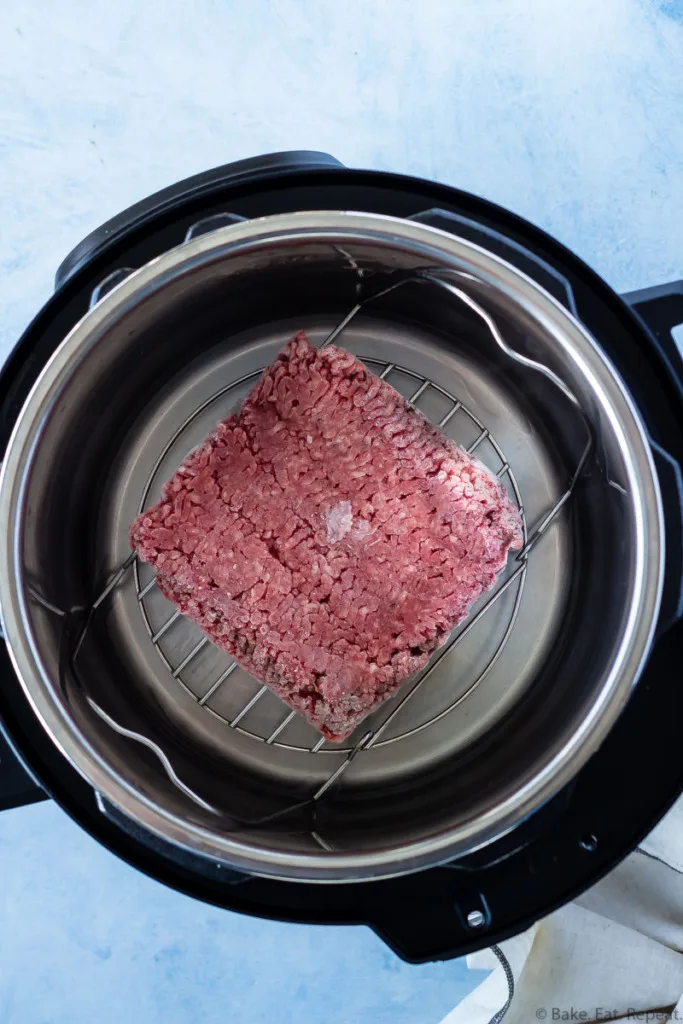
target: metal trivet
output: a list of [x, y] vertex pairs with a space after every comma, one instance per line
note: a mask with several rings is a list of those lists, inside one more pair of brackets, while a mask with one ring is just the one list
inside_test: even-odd
[[[333, 343], [364, 306], [409, 282], [425, 283], [445, 288], [484, 321], [497, 345], [513, 360], [545, 376], [572, 402], [586, 427], [587, 441], [576, 469], [564, 492], [545, 514], [529, 536], [520, 491], [511, 466], [489, 429], [456, 397], [431, 380], [395, 363], [385, 364], [378, 375], [385, 380], [395, 371], [413, 379], [417, 386], [408, 400], [414, 407], [432, 389], [450, 402], [450, 408], [436, 424], [440, 428], [453, 427], [456, 417], [466, 417], [479, 431], [466, 450], [471, 454], [486, 440], [502, 463], [496, 472], [499, 479], [507, 478], [523, 522], [523, 544], [508, 573], [473, 615], [463, 622], [422, 672], [406, 685], [398, 701], [389, 701], [382, 718], [382, 708], [375, 712], [376, 721], [353, 746], [341, 747], [321, 739], [309, 746], [287, 744], [279, 738], [298, 712], [289, 711], [264, 685], [228, 720], [208, 704], [238, 666], [233, 660], [218, 677], [208, 681], [201, 696], [197, 696], [183, 680], [182, 673], [210, 641], [203, 636], [177, 665], [170, 662], [159, 643], [176, 624], [180, 629], [185, 621], [177, 610], [158, 628], [152, 629], [145, 601], [156, 586], [155, 578], [141, 586], [138, 558], [132, 553], [113, 575], [90, 609], [72, 609], [68, 614], [54, 607], [33, 591], [34, 599], [66, 619], [78, 613], [84, 623], [78, 631], [70, 661], [73, 666], [92, 618], [114, 589], [129, 579], [134, 580], [139, 607], [150, 639], [173, 679], [203, 708], [235, 730], [258, 741], [307, 754], [344, 754], [344, 759], [307, 801], [286, 808], [257, 822], [233, 822], [237, 827], [258, 827], [303, 807], [312, 807], [335, 784], [360, 752], [394, 743], [426, 728], [445, 717], [477, 688], [501, 656], [514, 627], [523, 593], [529, 555], [571, 496], [593, 446], [592, 430], [575, 396], [553, 370], [513, 350], [506, 343], [492, 317], [459, 286], [467, 281], [467, 274], [427, 269], [404, 275], [380, 291], [360, 300], [327, 337], [322, 346]], [[515, 586], [515, 597], [500, 641], [484, 668], [456, 699], [427, 721], [395, 735], [382, 738], [397, 715], [418, 692], [441, 661], [447, 657], [510, 587]], [[171, 782], [203, 808], [220, 813], [181, 781], [164, 751], [150, 738], [123, 728], [89, 697], [90, 706], [112, 729], [150, 748], [158, 757]], [[255, 371], [220, 390], [191, 414], [173, 436], [157, 460], [141, 497], [139, 512], [144, 509], [157, 472], [167, 452], [190, 423], [211, 404], [236, 387], [257, 378], [262, 371]], [[283, 715], [277, 727], [264, 736], [248, 729], [244, 721], [250, 710], [266, 698], [283, 706]], [[323, 849], [332, 849], [309, 825], [311, 838]], [[382, 362], [366, 358], [365, 363], [382, 367]]]

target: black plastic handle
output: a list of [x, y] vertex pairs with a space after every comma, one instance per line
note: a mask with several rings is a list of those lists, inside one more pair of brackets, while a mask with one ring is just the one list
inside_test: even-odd
[[[683, 616], [683, 468], [674, 457], [655, 441], [651, 440], [664, 506], [666, 533], [666, 565], [662, 607], [658, 629], [660, 635]], [[683, 356], [673, 336], [673, 329], [683, 323], [683, 279], [669, 283], [629, 293], [623, 296], [656, 341], [662, 358], [667, 364], [672, 377], [676, 382], [683, 403]]]
[[659, 345], [661, 353], [668, 363], [673, 376], [677, 381], [681, 397], [683, 401], [683, 354], [677, 345], [672, 333], [674, 328], [683, 324], [683, 279], [665, 284], [627, 293], [622, 296], [657, 341]]
[[663, 633], [683, 616], [683, 469], [669, 453], [651, 439], [650, 443], [653, 451], [664, 509], [666, 536], [666, 565], [660, 617], [658, 624], [658, 634]]
[[268, 175], [297, 172], [302, 170], [343, 168], [342, 164], [329, 154], [312, 151], [284, 151], [230, 163], [193, 176], [159, 191], [128, 208], [91, 233], [76, 246], [61, 263], [55, 275], [55, 287], [60, 288], [74, 272], [98, 254], [103, 248], [146, 220], [151, 214], [155, 214], [191, 195], [201, 195], [229, 184], [233, 185]]
[[19, 761], [0, 728], [0, 811], [6, 810], [48, 799], [48, 796], [27, 771]]

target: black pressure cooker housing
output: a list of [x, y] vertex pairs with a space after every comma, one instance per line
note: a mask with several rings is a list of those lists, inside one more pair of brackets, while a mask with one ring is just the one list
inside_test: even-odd
[[25, 698], [4, 644], [0, 646], [0, 784], [0, 810], [51, 797], [94, 837], [131, 864], [175, 889], [225, 908], [285, 921], [369, 925], [404, 959], [413, 962], [450, 958], [505, 939], [579, 894], [617, 864], [650, 831], [683, 790], [683, 694], [681, 660], [683, 653], [683, 364], [671, 330], [683, 321], [683, 281], [619, 297], [585, 264], [551, 237], [509, 212], [472, 195], [423, 180], [378, 172], [348, 170], [328, 154], [282, 153], [231, 164], [188, 179], [137, 204], [90, 235], [64, 260], [56, 275], [56, 291], [17, 344], [0, 375], [0, 450], [4, 450], [25, 398], [50, 355], [89, 307], [93, 291], [118, 269], [140, 266], [182, 241], [189, 226], [214, 216], [216, 225], [236, 219], [301, 210], [357, 210], [420, 219], [480, 243], [529, 275], [572, 310], [604, 348], [625, 380], [647, 426], [656, 457], [660, 447], [674, 459], [656, 458], [666, 511], [667, 576], [657, 638], [632, 699], [603, 746], [566, 789], [504, 838], [454, 863], [385, 881], [339, 884], [293, 883], [246, 876], [201, 856], [184, 851], [139, 828], [102, 800], [52, 744]]

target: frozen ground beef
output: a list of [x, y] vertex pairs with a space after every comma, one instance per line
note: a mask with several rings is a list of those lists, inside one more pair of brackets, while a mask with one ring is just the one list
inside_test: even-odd
[[344, 740], [368, 713], [396, 691], [401, 682], [420, 669], [505, 566], [509, 550], [522, 544], [521, 521], [502, 484], [477, 460], [460, 449], [350, 353], [336, 346], [317, 351], [300, 332], [269, 366], [239, 411], [219, 424], [213, 434], [191, 454], [165, 486], [162, 500], [135, 520], [130, 531], [132, 546], [155, 569], [161, 590], [220, 647], [331, 740]]

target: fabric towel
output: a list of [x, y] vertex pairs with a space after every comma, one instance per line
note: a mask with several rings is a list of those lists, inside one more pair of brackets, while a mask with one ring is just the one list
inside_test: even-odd
[[683, 1021], [683, 797], [639, 848], [587, 893], [518, 936], [466, 958], [469, 968], [492, 969], [490, 976], [441, 1022], [447, 1024], [532, 1024], [536, 1021]]

